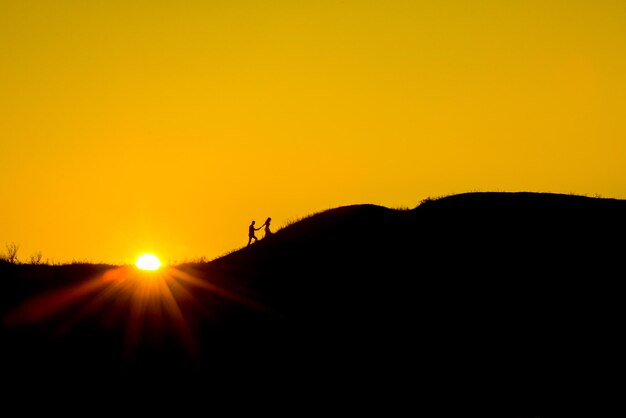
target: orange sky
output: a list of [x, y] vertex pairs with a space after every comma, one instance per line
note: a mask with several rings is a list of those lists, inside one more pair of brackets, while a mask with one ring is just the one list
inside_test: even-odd
[[394, 1], [307, 1], [21, 0], [0, 0], [0, 250], [9, 242], [19, 243], [22, 262], [39, 250], [48, 261], [132, 262], [142, 251], [154, 252], [167, 262], [206, 257], [210, 259], [247, 244], [247, 224], [272, 216], [274, 230], [290, 221], [324, 209], [348, 204], [371, 203], [394, 207], [414, 207], [424, 198], [470, 191], [539, 191], [626, 198], [626, 8], [624, 0]]

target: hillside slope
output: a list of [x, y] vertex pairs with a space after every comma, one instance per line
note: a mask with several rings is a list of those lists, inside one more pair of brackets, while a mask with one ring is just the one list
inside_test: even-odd
[[[153, 312], [148, 304], [143, 335], [130, 359], [119, 354], [119, 346], [127, 344], [128, 332], [115, 328], [119, 323], [101, 319], [114, 311], [104, 309], [82, 316], [70, 333], [59, 334], [53, 320], [32, 327], [3, 327], [3, 366], [19, 375], [26, 369], [31, 373], [75, 373], [78, 379], [87, 379], [85, 368], [103, 375], [145, 382], [165, 376], [189, 382], [233, 379], [260, 390], [269, 375], [284, 383], [274, 390], [288, 391], [321, 379], [327, 391], [339, 393], [346, 384], [357, 397], [378, 397], [405, 407], [419, 400], [425, 404], [441, 402], [440, 408], [467, 403], [484, 406], [495, 401], [536, 412], [578, 401], [574, 395], [604, 381], [616, 358], [621, 317], [619, 284], [626, 229], [626, 201], [544, 193], [467, 193], [424, 202], [412, 210], [395, 210], [373, 205], [346, 206], [318, 213], [277, 231], [273, 236], [208, 263], [177, 266], [176, 277], [194, 278], [169, 285], [196, 348], [192, 356], [180, 346], [181, 323], [168, 324], [173, 329], [158, 336], [168, 322], [162, 318], [168, 304], [157, 302]], [[35, 267], [2, 265], [2, 275], [27, 278], [29, 288], [5, 282], [4, 313], [14, 308], [29, 292], [38, 293]], [[106, 303], [132, 306], [132, 301], [120, 297]]]

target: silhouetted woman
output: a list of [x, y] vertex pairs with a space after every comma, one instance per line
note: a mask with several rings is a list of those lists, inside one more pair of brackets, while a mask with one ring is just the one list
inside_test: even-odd
[[270, 228], [271, 217], [268, 217], [265, 222], [264, 224], [265, 228], [264, 233], [265, 233], [264, 238], [271, 236], [273, 234]]

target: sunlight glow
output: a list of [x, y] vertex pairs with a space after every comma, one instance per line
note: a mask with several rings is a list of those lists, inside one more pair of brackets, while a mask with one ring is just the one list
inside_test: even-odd
[[161, 267], [161, 263], [159, 259], [155, 255], [151, 254], [143, 254], [137, 258], [136, 263], [137, 268], [144, 270], [156, 270]]
[[[242, 295], [220, 286], [205, 277], [206, 273], [189, 267], [185, 269], [171, 266], [163, 266], [156, 273], [147, 274], [129, 266], [120, 266], [105, 271], [71, 285], [33, 296], [4, 315], [0, 317], [4, 325], [13, 327], [34, 325], [49, 321], [57, 321], [54, 328], [67, 333], [81, 322], [99, 315], [106, 315], [113, 327], [119, 327], [123, 334], [123, 351], [127, 354], [150, 346], [154, 341], [147, 336], [160, 334], [165, 338], [174, 337], [194, 362], [200, 359], [200, 347], [189, 324], [187, 315], [197, 316], [206, 314], [205, 305], [206, 297], [223, 299], [265, 314], [282, 317], [279, 313]], [[153, 254], [143, 254], [137, 261], [145, 259], [159, 262]], [[151, 276], [151, 280], [144, 279]]]

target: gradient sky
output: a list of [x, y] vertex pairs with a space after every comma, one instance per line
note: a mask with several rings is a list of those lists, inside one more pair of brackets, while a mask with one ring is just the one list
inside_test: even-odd
[[22, 262], [38, 251], [51, 262], [77, 261], [127, 263], [143, 252], [153, 252], [166, 261], [185, 261], [203, 256], [211, 259], [246, 244], [249, 221], [272, 217], [274, 229], [312, 213], [341, 205], [370, 203], [393, 207], [415, 207], [424, 198], [473, 191], [537, 191], [626, 198], [626, 4], [625, 0], [385, 1], [101, 0], [0, 0], [0, 252], [8, 242], [19, 243]]

